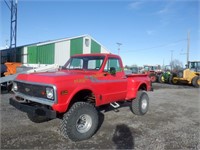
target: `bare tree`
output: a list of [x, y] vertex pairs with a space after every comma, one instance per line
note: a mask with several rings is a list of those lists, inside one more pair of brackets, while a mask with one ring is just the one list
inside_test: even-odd
[[175, 59], [171, 61], [170, 64], [173, 70], [179, 70], [183, 69], [183, 63], [180, 61], [176, 59]]

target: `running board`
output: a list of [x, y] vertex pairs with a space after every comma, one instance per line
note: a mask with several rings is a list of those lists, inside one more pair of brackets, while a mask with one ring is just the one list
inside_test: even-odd
[[110, 104], [113, 108], [117, 108], [121, 106], [116, 102], [112, 102], [114, 103], [110, 103]]

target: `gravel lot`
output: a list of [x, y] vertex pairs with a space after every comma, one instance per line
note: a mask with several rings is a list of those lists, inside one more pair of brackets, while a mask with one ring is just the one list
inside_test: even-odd
[[105, 112], [100, 116], [101, 120], [101, 125], [98, 131], [91, 139], [79, 142], [72, 142], [69, 140], [62, 137], [59, 132], [60, 119], [56, 119], [48, 122], [38, 124], [30, 122], [25, 113], [24, 114], [8, 104], [8, 100], [13, 94], [2, 94], [0, 102], [1, 106], [0, 108], [1, 122], [1, 149], [143, 149], [151, 149], [155, 150], [166, 149], [200, 149], [200, 90], [189, 86], [177, 86], [157, 83], [153, 85], [155, 89], [153, 92], [149, 92], [150, 102], [150, 108], [148, 113], [143, 116], [137, 116], [132, 114], [129, 107], [125, 104], [116, 111], [112, 110]]

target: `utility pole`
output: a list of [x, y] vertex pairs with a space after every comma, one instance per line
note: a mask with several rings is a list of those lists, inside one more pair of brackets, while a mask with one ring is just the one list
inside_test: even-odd
[[187, 48], [186, 53], [179, 53], [182, 55], [186, 55], [186, 65], [188, 65], [189, 58], [190, 50], [190, 31], [188, 31], [187, 38]]
[[187, 65], [189, 60], [190, 44], [190, 31], [188, 31], [187, 42]]
[[16, 48], [17, 34], [17, 6], [18, 0], [9, 0], [10, 4], [5, 0], [4, 1], [6, 4], [11, 13], [10, 28], [10, 44], [9, 48], [14, 48], [14, 49]]
[[121, 47], [122, 43], [117, 43], [119, 42], [115, 43], [118, 45], [118, 56], [120, 52], [120, 45]]
[[10, 1], [11, 5], [11, 19], [10, 34], [10, 48], [14, 48], [14, 49], [16, 48], [17, 38], [17, 0], [13, 1], [15, 0], [12, 0]]
[[165, 59], [163, 57], [163, 62], [162, 69], [166, 68], [165, 67]]
[[[11, 13], [10, 28], [10, 44], [9, 48], [14, 50], [13, 55], [13, 59], [14, 57], [13, 61], [16, 61], [16, 47], [17, 43], [16, 45], [17, 41], [17, 6], [18, 0], [7, 0], [7, 1], [5, 0], [4, 1], [6, 4]], [[8, 1], [10, 2], [10, 4], [7, 2]]]
[[173, 54], [174, 50], [171, 50], [171, 63], [173, 60]]
[[173, 63], [174, 65], [173, 60], [173, 54], [174, 50], [171, 50], [171, 61], [170, 66], [171, 64], [171, 68], [173, 71]]

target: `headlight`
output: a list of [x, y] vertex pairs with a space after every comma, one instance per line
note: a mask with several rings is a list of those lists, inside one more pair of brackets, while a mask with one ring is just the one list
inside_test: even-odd
[[15, 91], [19, 90], [18, 89], [17, 83], [15, 82], [13, 82], [12, 90]]
[[46, 91], [46, 95], [48, 99], [54, 99], [54, 92], [53, 88], [48, 88], [47, 86]]

